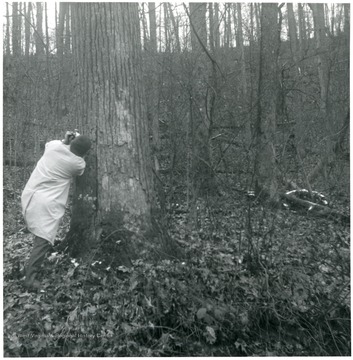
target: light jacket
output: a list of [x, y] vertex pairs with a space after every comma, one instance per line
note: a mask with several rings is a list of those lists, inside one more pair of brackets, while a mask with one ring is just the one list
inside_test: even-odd
[[27, 183], [21, 195], [22, 212], [29, 231], [38, 236], [47, 240], [53, 244], [62, 218], [65, 212], [65, 208], [68, 198], [71, 180], [75, 176], [83, 174], [86, 164], [83, 158], [77, 156], [70, 151], [70, 146], [64, 144], [59, 140], [54, 140], [47, 143], [45, 147], [45, 151], [42, 157], [38, 162]]

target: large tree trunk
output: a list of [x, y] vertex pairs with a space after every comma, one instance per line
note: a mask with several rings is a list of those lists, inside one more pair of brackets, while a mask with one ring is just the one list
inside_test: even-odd
[[256, 191], [258, 195], [265, 194], [273, 201], [276, 201], [278, 196], [277, 191], [277, 174], [275, 148], [275, 135], [277, 111], [278, 73], [277, 68], [278, 42], [278, 9], [277, 4], [262, 3], [261, 20], [260, 62], [259, 90], [258, 91], [258, 111], [255, 129], [256, 141], [255, 173], [256, 185]]
[[131, 255], [135, 256], [148, 245], [144, 236], [151, 227], [151, 205], [153, 201], [152, 180], [152, 168], [150, 162], [150, 154], [142, 76], [139, 20], [137, 3], [78, 3], [72, 5], [73, 35], [73, 48], [76, 67], [78, 94], [77, 112], [79, 129], [93, 140], [93, 146], [87, 159], [87, 166], [84, 176], [77, 178], [73, 202], [73, 211], [70, 230], [67, 237], [71, 253], [76, 254], [84, 253], [102, 239], [118, 241], [122, 240]]

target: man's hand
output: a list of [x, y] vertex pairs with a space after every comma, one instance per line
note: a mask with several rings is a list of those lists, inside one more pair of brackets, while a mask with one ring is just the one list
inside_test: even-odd
[[70, 145], [70, 144], [75, 138], [75, 133], [72, 131], [67, 131], [65, 135], [65, 140], [64, 138], [63, 142], [65, 145]]

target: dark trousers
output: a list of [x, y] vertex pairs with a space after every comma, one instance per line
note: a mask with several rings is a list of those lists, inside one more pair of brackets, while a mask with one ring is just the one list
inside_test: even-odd
[[26, 269], [26, 274], [25, 285], [32, 285], [35, 280], [47, 252], [52, 246], [50, 242], [35, 235], [33, 243], [33, 248]]

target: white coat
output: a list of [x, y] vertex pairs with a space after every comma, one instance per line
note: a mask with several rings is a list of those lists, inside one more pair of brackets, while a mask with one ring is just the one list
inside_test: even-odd
[[65, 212], [65, 208], [68, 198], [71, 180], [74, 176], [83, 174], [86, 164], [83, 158], [77, 156], [70, 151], [70, 146], [64, 144], [59, 140], [55, 140], [47, 143], [45, 147], [45, 151], [42, 157], [38, 162], [26, 185], [21, 197], [22, 211], [28, 230], [35, 235], [47, 240], [53, 244], [62, 218]]

